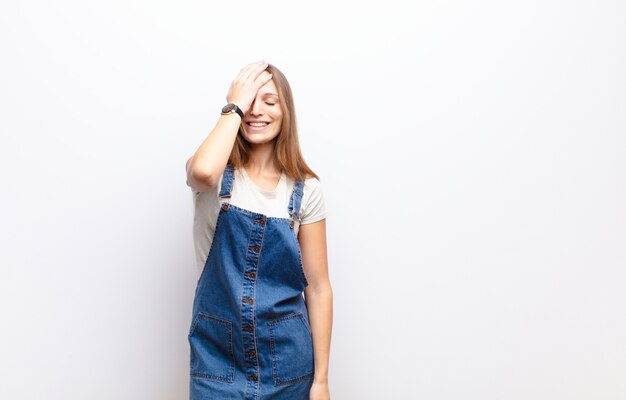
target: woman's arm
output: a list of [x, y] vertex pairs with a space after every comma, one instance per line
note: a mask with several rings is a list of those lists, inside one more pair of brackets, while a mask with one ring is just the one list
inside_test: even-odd
[[328, 385], [328, 371], [332, 326], [333, 296], [328, 271], [326, 236], [326, 219], [312, 223], [300, 225], [298, 235], [302, 256], [303, 268], [309, 284], [304, 291], [313, 340], [315, 369], [313, 382]]
[[[237, 112], [225, 115], [221, 115], [212, 131], [199, 147], [195, 153], [186, 163], [187, 185], [197, 191], [207, 191], [217, 185], [227, 163], [238, 133], [238, 129], [242, 122]], [[259, 89], [272, 78], [271, 74], [265, 70], [268, 64], [262, 61], [250, 64], [243, 68], [230, 86], [227, 96], [227, 101], [238, 105], [245, 115]]]
[[187, 180], [187, 185], [197, 191], [206, 191], [215, 186], [224, 170], [237, 135], [241, 120], [239, 114], [233, 113], [231, 114], [221, 115], [215, 127], [201, 145], [193, 156], [189, 158], [186, 164]]

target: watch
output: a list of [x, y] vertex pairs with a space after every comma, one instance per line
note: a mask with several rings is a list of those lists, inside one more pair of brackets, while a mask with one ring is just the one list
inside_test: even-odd
[[242, 111], [236, 104], [232, 103], [229, 103], [223, 107], [221, 113], [223, 114], [221, 115], [233, 113], [236, 112], [243, 120], [244, 114]]

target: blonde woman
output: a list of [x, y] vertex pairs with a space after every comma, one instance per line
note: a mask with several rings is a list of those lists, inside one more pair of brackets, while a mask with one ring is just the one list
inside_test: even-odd
[[332, 322], [332, 290], [328, 274], [324, 199], [319, 178], [304, 161], [299, 145], [292, 92], [285, 76], [273, 65], [260, 61], [245, 66], [232, 82], [226, 98], [227, 102], [214, 128], [186, 164], [187, 183], [194, 193], [194, 243], [200, 276], [196, 286], [189, 337], [190, 353], [190, 399], [309, 400], [329, 400], [328, 370]]

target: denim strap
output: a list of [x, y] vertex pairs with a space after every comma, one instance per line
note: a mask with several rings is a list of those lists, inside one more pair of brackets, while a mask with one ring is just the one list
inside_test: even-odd
[[219, 193], [219, 198], [230, 198], [232, 190], [233, 185], [234, 167], [232, 164], [227, 164], [224, 171], [221, 185], [221, 189]]
[[296, 219], [300, 220], [302, 216], [301, 207], [301, 203], [303, 195], [303, 187], [304, 183], [301, 181], [296, 181], [290, 198], [288, 212], [293, 222]]

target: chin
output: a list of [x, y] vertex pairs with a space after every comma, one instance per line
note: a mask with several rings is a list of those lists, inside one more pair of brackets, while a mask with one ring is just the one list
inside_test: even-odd
[[262, 144], [274, 141], [277, 137], [279, 133], [268, 135], [249, 134], [244, 132], [243, 136], [246, 141], [253, 144]]

